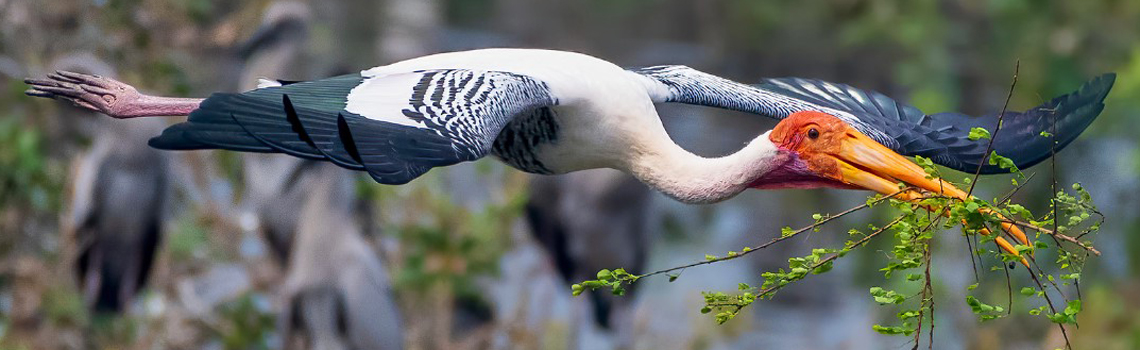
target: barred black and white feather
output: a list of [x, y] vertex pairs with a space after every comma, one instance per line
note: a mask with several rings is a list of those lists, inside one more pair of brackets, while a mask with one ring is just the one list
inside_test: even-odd
[[[395, 75], [368, 78], [350, 93], [346, 110], [370, 119], [430, 130], [441, 136], [455, 140], [456, 151], [462, 153], [467, 161], [485, 156], [494, 138], [507, 122], [517, 114], [530, 112], [538, 108], [556, 105], [558, 101], [551, 96], [546, 84], [526, 76], [505, 72], [451, 69], [447, 70], [428, 70]], [[412, 81], [410, 97], [401, 93], [404, 89], [393, 84], [406, 84]]]
[[860, 122], [859, 118], [848, 111], [814, 103], [772, 91], [753, 88], [747, 85], [696, 70], [686, 66], [671, 65], [633, 69], [632, 71], [650, 78], [664, 87], [664, 91], [659, 91], [654, 95], [655, 102], [674, 102], [715, 107], [768, 116], [777, 119], [782, 119], [796, 112], [803, 111], [822, 111], [835, 116], [877, 141], [891, 147], [892, 140], [880, 130], [868, 127]]
[[366, 171], [378, 182], [389, 184], [406, 183], [434, 167], [479, 159], [488, 153], [500, 131], [517, 115], [529, 116], [537, 109], [558, 104], [544, 83], [527, 76], [505, 72], [458, 69], [440, 69], [374, 76], [355, 74], [314, 81], [266, 87], [239, 94], [218, 93], [205, 100], [186, 122], [170, 127], [149, 143], [160, 149], [223, 149], [252, 152], [278, 152], [304, 158], [326, 160], [346, 168]]

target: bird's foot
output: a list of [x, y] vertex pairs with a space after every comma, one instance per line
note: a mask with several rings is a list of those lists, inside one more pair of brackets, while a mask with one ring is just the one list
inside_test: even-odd
[[48, 75], [46, 79], [25, 79], [25, 83], [30, 85], [29, 89], [25, 91], [26, 95], [37, 97], [51, 98], [69, 101], [80, 107], [103, 113], [115, 118], [128, 118], [138, 116], [133, 114], [133, 106], [142, 96], [135, 88], [127, 84], [109, 78], [93, 75], [64, 71], [59, 71]]

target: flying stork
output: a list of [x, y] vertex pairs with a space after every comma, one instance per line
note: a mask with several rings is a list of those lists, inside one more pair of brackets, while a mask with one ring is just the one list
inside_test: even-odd
[[[556, 174], [594, 168], [613, 168], [629, 173], [660, 192], [686, 203], [709, 203], [728, 199], [748, 189], [836, 187], [895, 194], [899, 181], [935, 193], [964, 198], [967, 193], [928, 175], [902, 155], [921, 155], [949, 168], [972, 173], [980, 168], [989, 140], [969, 140], [968, 131], [976, 125], [993, 130], [998, 118], [974, 118], [958, 113], [928, 114], [881, 94], [817, 80], [793, 78], [767, 79], [752, 87], [680, 65], [625, 69], [607, 61], [580, 53], [532, 49], [486, 49], [428, 55], [333, 78], [304, 82], [263, 80], [257, 89], [241, 93], [216, 93], [206, 99], [145, 96], [131, 86], [106, 78], [60, 71], [44, 79], [27, 79], [29, 96], [62, 98], [117, 118], [189, 115], [188, 121], [169, 127], [149, 142], [152, 147], [169, 150], [223, 149], [248, 152], [272, 152], [329, 161], [341, 167], [368, 172], [380, 184], [405, 184], [435, 167], [476, 160], [490, 153], [519, 170], [541, 174]], [[1115, 76], [1107, 73], [1088, 82], [1080, 89], [1023, 112], [1007, 112], [992, 149], [1024, 168], [1050, 157], [1052, 139], [1038, 135], [1054, 127], [1058, 150], [1076, 138], [1099, 114]], [[667, 101], [728, 109], [782, 119], [773, 130], [759, 135], [734, 154], [709, 159], [691, 153], [670, 140], [653, 104]], [[1002, 226], [1025, 245], [1025, 234], [1011, 225]], [[981, 173], [999, 173], [999, 167], [982, 164]], [[1017, 252], [1000, 236], [998, 242], [1006, 251]]]

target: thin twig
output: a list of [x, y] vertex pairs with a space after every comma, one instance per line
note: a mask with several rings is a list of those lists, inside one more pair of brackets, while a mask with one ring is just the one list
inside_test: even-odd
[[[863, 246], [872, 238], [878, 235], [902, 221], [905, 216], [901, 216], [875, 231], [867, 235], [846, 247], [847, 248], [851, 249]], [[843, 254], [837, 253], [829, 256], [812, 265], [808, 270], [814, 270], [836, 259]], [[789, 284], [778, 284], [762, 290], [757, 293], [756, 294], [758, 298], [766, 296]]]
[[1009, 103], [1012, 97], [1013, 92], [1018, 80], [1018, 75], [1020, 63], [1018, 59], [1015, 64], [1015, 69], [1010, 87], [1001, 112], [998, 117], [998, 122], [995, 129], [991, 135], [985, 151], [978, 165], [966, 197], [969, 198], [977, 183], [978, 178], [980, 177], [981, 171], [993, 148], [994, 141], [1003, 124], [1004, 116], [1006, 114]]
[[[1052, 313], [1056, 314], [1057, 310], [1050, 298], [1049, 293], [1045, 291], [1046, 287], [1041, 283], [1036, 274], [1030, 271], [1030, 275], [1031, 277], [1037, 285], [1042, 290], [1042, 294], [1046, 300], [1046, 303], [1049, 307]], [[1072, 348], [1067, 332], [1063, 324], [1058, 323], [1058, 327], [1059, 326], [1066, 344], [1067, 348], [1071, 350]]]
[[892, 198], [911, 189], [912, 188], [906, 188], [892, 194], [858, 206], [849, 209], [834, 215], [830, 215], [823, 219], [813, 224], [799, 229], [789, 234], [780, 236], [760, 245], [754, 247], [750, 247], [748, 250], [739, 252], [738, 254], [715, 258], [680, 266], [660, 270], [637, 276], [638, 279], [685, 269], [692, 267], [720, 262], [735, 259], [768, 247], [780, 242], [791, 238], [799, 234], [816, 228], [834, 220], [860, 210], [868, 208], [873, 205]]
[[[934, 331], [934, 315], [933, 308], [934, 298], [930, 270], [932, 253], [930, 249], [929, 239], [924, 248], [925, 272], [924, 271], [925, 278], [923, 287], [920, 293], [920, 303], [918, 311], [918, 320], [914, 342], [914, 346], [911, 350], [917, 350], [920, 344], [923, 320], [927, 317], [925, 306], [929, 302], [931, 308], [930, 315], [930, 323], [928, 336], [932, 342]], [[941, 217], [937, 220], [932, 222], [924, 230], [930, 230], [936, 221], [941, 221]]]
[[928, 335], [928, 350], [932, 350], [933, 346], [935, 323], [935, 318], [936, 314], [935, 309], [935, 304], [934, 291], [932, 286], [930, 268], [932, 260], [932, 253], [927, 255], [927, 264], [925, 273], [926, 281], [926, 286], [924, 287], [931, 291], [929, 300], [930, 314], [930, 331]]
[[[975, 278], [975, 282], [980, 282], [980, 275], [977, 268], [977, 263], [975, 258], [980, 261], [980, 257], [975, 257], [975, 253], [974, 246], [972, 239], [976, 239], [976, 235], [967, 235], [963, 235], [967, 244], [968, 249], [970, 253], [969, 255]], [[974, 236], [974, 238], [970, 237]]]
[[1017, 186], [1004, 196], [1003, 195], [1001, 200], [995, 203], [995, 204], [999, 206], [1003, 205], [1011, 200], [1013, 196], [1017, 193], [1036, 176], [1036, 172], [1033, 172], [1023, 180], [1019, 182]]
[[[1064, 234], [1058, 233], [1055, 231], [1020, 221], [1007, 219], [1008, 220], [1003, 220], [1003, 222], [1030, 229], [1035, 230], [1039, 232], [1044, 233], [1064, 241], [1074, 244], [1091, 253], [1097, 256], [1101, 256], [1101, 252], [1092, 246], [1084, 243], [1073, 237]], [[1054, 222], [1057, 220], [1054, 216]]]
[[[845, 247], [851, 249], [857, 248], [863, 246], [872, 238], [873, 238], [902, 221], [905, 216], [900, 216], [886, 225], [871, 233], [865, 236], [859, 240]], [[783, 283], [774, 285], [759, 291], [755, 294], [757, 299], [769, 297], [775, 292], [792, 283]], [[837, 253], [829, 256], [808, 267], [807, 270], [815, 270], [827, 264], [832, 262], [843, 254]], [[712, 307], [727, 307], [734, 308], [738, 311], [742, 309], [743, 305], [732, 303], [708, 303], [707, 306]]]
[[[1009, 271], [1011, 269], [1005, 268], [1001, 269], [1005, 272], [1005, 274], [1007, 285], [1007, 297], [1008, 301], [1007, 306], [1007, 316], [1012, 314], [1012, 309], [1013, 311], [1012, 305], [1013, 301], [1012, 298], [1012, 283]], [[1032, 273], [1032, 271], [1029, 272]]]
[[[1059, 238], [1058, 227], [1058, 217], [1057, 184], [1056, 161], [1056, 110], [1051, 111], [1051, 132], [1050, 136], [1051, 140], [1050, 149], [1051, 179], [1051, 188], [1053, 223], [1053, 236], [1055, 240]], [[1065, 328], [1063, 324], [1058, 324], [1065, 340], [1067, 349], [1073, 349]], [[1100, 257], [1100, 253], [1094, 249], [1086, 249], [1086, 252], [1091, 251]], [[1084, 245], [1076, 239], [1071, 240], [1084, 248]], [[1080, 297], [1079, 283], [1077, 286], [1078, 299]], [[1054, 286], [1060, 294], [1060, 289], [1054, 283]], [[1058, 249], [1060, 249], [1060, 243], [1058, 242]]]

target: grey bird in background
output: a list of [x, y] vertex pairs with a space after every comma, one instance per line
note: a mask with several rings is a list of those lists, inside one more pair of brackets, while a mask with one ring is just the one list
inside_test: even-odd
[[363, 235], [353, 215], [355, 197], [352, 175], [331, 165], [320, 165], [316, 170], [308, 173], [298, 186], [305, 190], [307, 200], [298, 216], [299, 226], [293, 245], [282, 296], [288, 302], [280, 319], [286, 344], [291, 348], [318, 349], [366, 349], [389, 350], [403, 348], [403, 335], [399, 311], [392, 297], [390, 282], [382, 262]]
[[[160, 120], [133, 120], [126, 123], [105, 122], [105, 117], [82, 123], [88, 129], [82, 131], [92, 138], [92, 146], [74, 160], [68, 181], [70, 189], [67, 214], [63, 218], [63, 228], [74, 240], [77, 251], [75, 270], [84, 299], [89, 308], [101, 313], [120, 313], [129, 306], [134, 298], [147, 282], [163, 231], [164, 207], [169, 195], [169, 174], [167, 154], [145, 145], [146, 141], [167, 125]], [[57, 60], [55, 67], [110, 74], [110, 67], [85, 54], [68, 56]], [[72, 118], [93, 117], [90, 112], [65, 107]]]
[[[251, 74], [256, 74], [259, 70], [277, 74], [284, 73], [305, 73], [286, 69], [291, 66], [302, 63], [308, 38], [309, 23], [312, 17], [311, 9], [304, 3], [296, 1], [277, 1], [270, 5], [265, 11], [262, 17], [262, 23], [254, 34], [238, 48], [238, 56], [247, 63], [243, 76], [247, 77]], [[270, 76], [260, 76], [260, 78], [267, 78]]]
[[[291, 157], [262, 154], [242, 154], [245, 189], [244, 206], [255, 219], [277, 261], [282, 264], [286, 264], [297, 224], [297, 215], [304, 202], [304, 191], [296, 186], [296, 181], [308, 169], [311, 162]], [[265, 10], [262, 23], [253, 36], [237, 50], [245, 63], [240, 76], [239, 87], [242, 91], [254, 89], [259, 80], [280, 78], [301, 79], [310, 77], [302, 67], [307, 66], [305, 56], [311, 12], [307, 5], [294, 1], [280, 1], [272, 4]]]
[[[279, 328], [288, 349], [367, 349], [390, 350], [403, 348], [403, 335], [400, 315], [392, 296], [389, 279], [383, 263], [364, 236], [363, 227], [356, 219], [358, 201], [354, 191], [352, 175], [336, 167], [279, 155], [247, 154], [243, 156], [246, 192], [244, 197], [246, 209], [251, 211], [278, 261], [286, 265], [286, 275], [281, 295], [284, 305], [279, 318]], [[242, 90], [254, 89], [260, 79], [306, 79], [314, 74], [308, 73], [315, 65], [306, 54], [311, 9], [303, 3], [291, 1], [274, 2], [265, 12], [263, 24], [239, 51], [245, 62], [240, 84]]]
[[151, 123], [125, 123], [113, 128], [108, 122], [107, 128], [97, 134], [93, 148], [79, 158], [71, 180], [75, 192], [70, 204], [76, 209], [70, 216], [75, 228], [75, 235], [80, 251], [76, 268], [83, 294], [88, 305], [99, 311], [121, 312], [145, 284], [153, 263], [163, 229], [163, 206], [168, 194], [167, 161], [165, 155], [142, 144], [155, 132], [161, 130], [163, 123], [148, 128], [137, 124], [155, 124]]
[[[526, 207], [526, 217], [536, 238], [549, 253], [555, 265], [568, 284], [596, 278], [596, 273], [601, 269], [624, 268], [630, 271], [641, 271], [645, 265], [651, 238], [646, 227], [651, 193], [649, 188], [631, 176], [609, 169], [577, 172], [559, 176], [536, 177], [531, 183], [531, 197]], [[628, 311], [630, 304], [629, 297], [615, 298], [607, 289], [592, 294], [594, 321], [605, 328], [616, 328], [614, 323]]]

